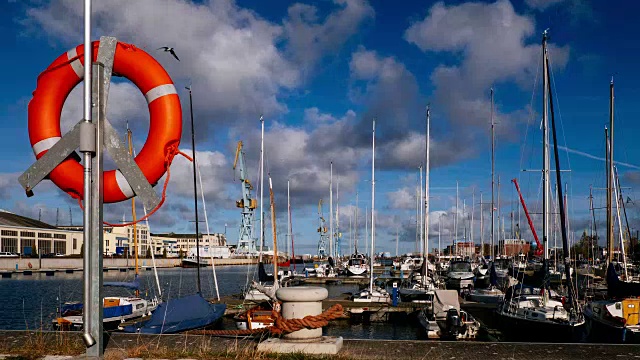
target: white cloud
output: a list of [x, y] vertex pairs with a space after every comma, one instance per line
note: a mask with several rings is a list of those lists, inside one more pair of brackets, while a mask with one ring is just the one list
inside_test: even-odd
[[[286, 105], [277, 99], [280, 91], [293, 88], [299, 84], [299, 72], [278, 49], [278, 44], [283, 34], [282, 27], [264, 20], [253, 12], [239, 7], [232, 1], [216, 0], [202, 4], [174, 0], [140, 1], [121, 1], [96, 2], [93, 6], [93, 19], [97, 29], [94, 36], [107, 34], [116, 36], [119, 40], [132, 43], [149, 52], [164, 65], [176, 82], [186, 84], [189, 80], [193, 83], [195, 107], [206, 111], [210, 114], [233, 114], [237, 116], [260, 113], [272, 114], [286, 111]], [[41, 7], [30, 9], [27, 14], [32, 23], [45, 30], [49, 36], [62, 41], [69, 46], [73, 46], [82, 39], [81, 30], [82, 3], [70, 0], [51, 2]], [[154, 51], [161, 46], [174, 46], [181, 61], [176, 61], [167, 53]], [[223, 117], [215, 117], [214, 121], [221, 122], [230, 120]], [[177, 89], [184, 88], [179, 83]]]
[[417, 200], [416, 194], [417, 186], [412, 188], [408, 187], [404, 187], [397, 190], [386, 193], [387, 201], [389, 202], [389, 206], [393, 209], [415, 209], [417, 204], [416, 198]]
[[560, 3], [566, 0], [525, 0], [525, 2], [529, 7], [537, 10], [542, 11], [549, 7]]
[[321, 23], [318, 18], [318, 10], [315, 6], [299, 3], [290, 6], [288, 10], [288, 17], [284, 22], [284, 27], [288, 43], [288, 48], [294, 60], [302, 65], [304, 71], [314, 65], [323, 55], [334, 53], [355, 33], [363, 22], [374, 17], [374, 10], [366, 0], [333, 0], [334, 4], [339, 5], [339, 10], [331, 12]]
[[[435, 108], [444, 110], [453, 127], [460, 130], [455, 132], [460, 141], [471, 142], [488, 129], [487, 122], [490, 113], [489, 88], [498, 84], [515, 81], [529, 90], [534, 80], [541, 55], [539, 42], [528, 42], [535, 29], [533, 19], [516, 13], [510, 2], [506, 0], [499, 0], [494, 3], [464, 3], [460, 5], [447, 6], [441, 2], [435, 3], [425, 18], [409, 27], [405, 33], [405, 39], [425, 52], [446, 52], [455, 54], [463, 60], [457, 65], [441, 64], [432, 72], [431, 79], [435, 87]], [[523, 109], [506, 115], [496, 106], [496, 117], [499, 122], [499, 135], [512, 133], [516, 124], [522, 120]], [[550, 53], [553, 60], [552, 65], [556, 68], [562, 68], [568, 60], [569, 48], [564, 46], [560, 48], [550, 45]]]

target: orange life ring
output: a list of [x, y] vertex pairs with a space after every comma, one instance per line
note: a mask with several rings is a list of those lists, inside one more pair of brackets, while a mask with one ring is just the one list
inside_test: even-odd
[[[146, 98], [150, 115], [150, 123], [146, 143], [134, 159], [150, 184], [155, 185], [166, 172], [170, 162], [170, 152], [175, 152], [179, 144], [182, 131], [182, 112], [179, 98], [172, 80], [162, 66], [149, 54], [133, 45], [117, 42], [112, 73], [122, 75], [136, 85]], [[28, 125], [30, 142], [37, 159], [61, 139], [60, 118], [63, 105], [70, 92], [84, 78], [83, 45], [79, 45], [58, 57], [38, 78], [37, 87], [28, 106]], [[75, 198], [82, 199], [83, 193], [83, 167], [76, 158], [70, 156], [59, 165], [48, 176], [59, 188]], [[112, 203], [121, 201], [134, 197], [134, 192], [123, 175], [119, 170], [104, 171], [104, 203]], [[92, 43], [93, 62], [97, 59], [99, 41]]]
[[29, 261], [28, 263], [28, 268], [31, 269], [32, 267], [32, 265]]

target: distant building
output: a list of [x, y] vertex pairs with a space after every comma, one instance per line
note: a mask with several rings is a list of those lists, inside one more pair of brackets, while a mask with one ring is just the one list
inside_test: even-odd
[[504, 240], [500, 240], [499, 243], [498, 253], [503, 255], [510, 256], [516, 256], [520, 254], [525, 254], [525, 255], [529, 252], [531, 248], [531, 244], [527, 241], [522, 239], [506, 239]]
[[[172, 239], [176, 241], [175, 245], [177, 254], [181, 251], [186, 255], [191, 249], [196, 247], [196, 238], [195, 234], [161, 233], [157, 234], [151, 234], [152, 238], [156, 238], [166, 240]], [[211, 235], [204, 234], [200, 234], [199, 239], [199, 247], [227, 247], [227, 242], [225, 234], [216, 233]]]
[[52, 254], [62, 254], [66, 255], [75, 254], [80, 254], [83, 240], [83, 235], [81, 231], [61, 229], [43, 222], [15, 214], [5, 211], [0, 211], [0, 252], [7, 252], [14, 253], [26, 256], [33, 254], [47, 255]]
[[[57, 227], [43, 222], [6, 211], [0, 210], [0, 252], [10, 252], [25, 256], [40, 253], [44, 254], [81, 255], [83, 242], [83, 226], [61, 226]], [[178, 257], [181, 249], [185, 255], [196, 243], [194, 234], [150, 234], [148, 225], [139, 222], [134, 233], [134, 225], [120, 226], [104, 226], [103, 241], [103, 250], [105, 255], [126, 254], [133, 257], [136, 252], [141, 256], [146, 256], [149, 251], [153, 251], [154, 255], [161, 256], [166, 253], [167, 257]], [[217, 233], [209, 235], [200, 234], [200, 246], [213, 248], [220, 247], [214, 254], [226, 254], [228, 248], [225, 235]]]

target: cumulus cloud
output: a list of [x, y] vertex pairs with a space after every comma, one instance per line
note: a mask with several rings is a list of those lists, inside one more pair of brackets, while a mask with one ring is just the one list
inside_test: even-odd
[[[449, 6], [439, 2], [432, 6], [427, 16], [422, 20], [411, 25], [404, 34], [405, 39], [426, 53], [433, 52], [447, 52], [458, 56], [462, 59], [458, 65], [441, 64], [431, 73], [431, 80], [435, 86], [434, 99], [437, 108], [443, 109], [453, 128], [461, 130], [456, 132], [457, 138], [467, 143], [483, 139], [488, 128], [487, 123], [490, 113], [489, 88], [501, 83], [515, 82], [523, 86], [532, 84], [539, 62], [541, 51], [538, 41], [529, 42], [535, 30], [533, 18], [517, 14], [509, 1], [499, 0], [494, 3], [467, 3]], [[525, 109], [503, 114], [497, 106], [495, 116], [498, 123], [498, 134], [507, 135], [513, 133], [516, 125], [524, 120]], [[568, 60], [569, 48], [549, 45], [554, 68], [563, 68]]]
[[367, 1], [361, 0], [333, 0], [334, 4], [338, 6], [339, 10], [330, 13], [323, 21], [318, 18], [318, 10], [315, 6], [299, 3], [290, 6], [288, 10], [288, 18], [284, 20], [284, 29], [288, 42], [288, 49], [293, 59], [302, 66], [304, 72], [313, 67], [317, 61], [327, 54], [331, 54], [337, 51], [358, 29], [363, 22], [374, 17], [374, 11]]
[[542, 11], [551, 6], [561, 3], [566, 0], [525, 0], [525, 3], [531, 8]]

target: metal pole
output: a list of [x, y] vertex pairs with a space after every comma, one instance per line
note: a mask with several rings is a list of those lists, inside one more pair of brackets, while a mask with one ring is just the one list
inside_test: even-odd
[[103, 354], [103, 305], [102, 294], [103, 274], [102, 270], [103, 256], [103, 171], [103, 125], [105, 118], [106, 104], [103, 103], [104, 95], [104, 66], [96, 62], [92, 71], [95, 78], [93, 84], [93, 97], [92, 101], [94, 105], [95, 143], [95, 152], [92, 158], [90, 194], [90, 200], [84, 207], [90, 211], [88, 246], [85, 246], [85, 257], [89, 255], [89, 302], [85, 304], [83, 313], [85, 317], [85, 334], [89, 334], [94, 339], [95, 343], [87, 348], [87, 357], [101, 358]]
[[419, 196], [419, 234], [420, 246], [422, 250], [421, 256], [425, 257], [426, 250], [424, 247], [424, 203], [423, 186], [422, 188], [423, 182], [423, 168], [421, 164], [419, 167], [419, 189], [420, 187]]
[[197, 283], [197, 290], [198, 294], [201, 294], [200, 264], [199, 231], [198, 208], [197, 191], [196, 161], [195, 140], [194, 122], [192, 100], [192, 92], [191, 87], [188, 87], [190, 104], [191, 135], [192, 151], [193, 178], [194, 200], [195, 224], [196, 250], [196, 255]]
[[490, 240], [491, 246], [489, 254], [492, 261], [494, 260], [494, 254], [495, 214], [494, 215], [495, 207], [495, 201], [494, 203], [495, 195], [495, 125], [493, 113], [494, 111], [494, 91], [492, 87], [490, 94], [491, 110], [490, 114], [491, 126], [491, 203], [490, 216], [491, 220], [490, 231]]
[[483, 209], [483, 205], [484, 205], [483, 201], [482, 192], [480, 192], [480, 226], [481, 248], [480, 253], [483, 258], [484, 256], [484, 238]]
[[[94, 298], [96, 294], [92, 294], [92, 265], [95, 266], [92, 262], [91, 250], [92, 238], [91, 226], [92, 214], [92, 185], [91, 180], [92, 166], [92, 151], [83, 152], [83, 159], [84, 171], [83, 176], [84, 184], [83, 188], [84, 194], [83, 198], [85, 206], [83, 213], [83, 244], [84, 248], [83, 261], [84, 289], [83, 334], [83, 338], [87, 347], [86, 354], [87, 357], [100, 357], [102, 354], [102, 340], [101, 323], [97, 324], [93, 322], [94, 318], [91, 312], [95, 304]], [[84, 122], [90, 124], [92, 120], [91, 93], [92, 89], [91, 66], [92, 62], [91, 41], [91, 0], [84, 0], [84, 70], [83, 107], [83, 118]], [[38, 243], [39, 265], [41, 270], [41, 254], [42, 250]], [[98, 298], [98, 308], [100, 299]], [[102, 311], [98, 309], [101, 315]]]
[[331, 161], [330, 166], [330, 199], [329, 203], [330, 207], [329, 214], [330, 229], [329, 240], [329, 256], [333, 258], [334, 258], [333, 245], [333, 230], [334, 232], [333, 225], [333, 194], [332, 173], [333, 164]]
[[612, 79], [610, 83], [609, 116], [608, 151], [607, 174], [607, 256], [607, 266], [613, 258], [614, 243], [613, 214], [612, 208], [613, 204], [612, 199], [613, 177], [613, 163], [614, 155], [613, 157], [614, 143], [614, 84]]
[[[429, 198], [430, 172], [430, 108], [428, 105], [426, 111], [427, 112], [426, 117], [426, 156], [425, 179], [425, 200], [424, 204], [425, 212], [424, 226], [425, 248], [425, 260], [428, 261], [429, 245]], [[425, 266], [425, 274], [426, 276], [427, 266]]]
[[550, 204], [549, 193], [549, 167], [549, 144], [548, 121], [548, 94], [547, 90], [548, 86], [548, 65], [546, 61], [547, 51], [547, 32], [545, 31], [543, 35], [542, 45], [543, 51], [543, 119], [542, 123], [543, 135], [543, 187], [542, 192], [543, 190], [543, 237], [544, 259], [548, 261], [549, 255], [548, 247], [549, 233], [549, 208]]
[[259, 242], [260, 246], [259, 253], [259, 262], [262, 263], [262, 255], [264, 244], [264, 219], [263, 200], [264, 178], [263, 174], [264, 172], [263, 166], [264, 162], [264, 119], [262, 115], [260, 116], [261, 128], [261, 139], [260, 162], [260, 223], [260, 227]]
[[374, 257], [375, 235], [375, 117], [373, 120], [372, 145], [372, 179], [371, 184], [372, 188], [372, 194], [371, 201], [372, 199], [371, 210], [371, 234], [370, 265], [371, 272], [370, 273], [370, 296], [372, 296], [373, 289], [374, 269]]

